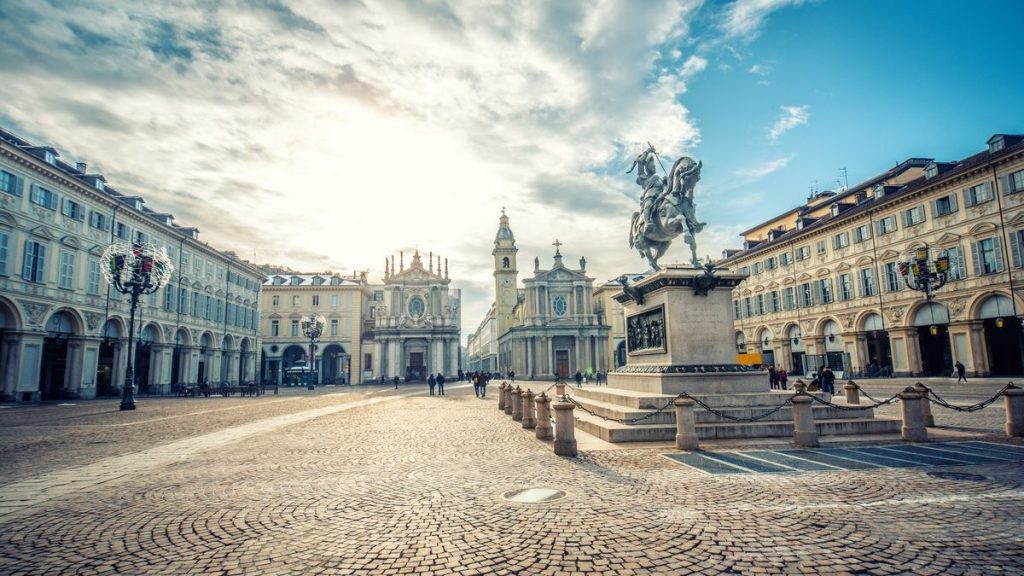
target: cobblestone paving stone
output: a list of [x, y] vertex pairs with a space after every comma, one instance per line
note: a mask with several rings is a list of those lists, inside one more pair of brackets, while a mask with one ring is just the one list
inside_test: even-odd
[[[1024, 465], [1000, 464], [947, 468], [985, 476], [980, 482], [942, 479], [927, 474], [940, 468], [711, 477], [661, 458], [662, 449], [585, 450], [578, 458], [561, 458], [497, 409], [495, 398], [476, 399], [465, 389], [451, 389], [445, 398], [416, 396], [332, 413], [195, 453], [32, 508], [0, 525], [0, 574], [653, 574], [1019, 574], [1024, 572]], [[506, 502], [500, 494], [529, 486], [565, 490], [566, 498], [539, 505]], [[49, 447], [44, 457], [62, 459], [59, 449]]]

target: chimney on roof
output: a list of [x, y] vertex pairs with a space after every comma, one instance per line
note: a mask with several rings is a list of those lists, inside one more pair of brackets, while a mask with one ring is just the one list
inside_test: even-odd
[[80, 162], [76, 162], [76, 169], [79, 173], [84, 174], [88, 173], [87, 172], [87, 163], [83, 161], [78, 161]]

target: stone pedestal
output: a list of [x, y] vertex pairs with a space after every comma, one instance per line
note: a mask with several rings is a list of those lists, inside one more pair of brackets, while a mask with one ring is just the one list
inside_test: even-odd
[[1015, 437], [1020, 437], [1024, 436], [1024, 389], [1016, 387], [1012, 387], [1004, 391], [1004, 400], [1006, 412], [1006, 416], [1005, 431], [1008, 436]]
[[512, 420], [517, 421], [521, 421], [523, 416], [523, 412], [522, 408], [523, 404], [523, 400], [522, 395], [523, 391], [517, 386], [512, 392]]
[[550, 399], [543, 391], [535, 398], [537, 417], [537, 421], [535, 430], [536, 438], [543, 440], [550, 440], [553, 436], [553, 431], [550, 419]]
[[[666, 268], [629, 286], [628, 291], [617, 294], [613, 298], [623, 304], [627, 330], [627, 364], [608, 375], [608, 387], [649, 393], [674, 394], [681, 392], [711, 394], [751, 393], [766, 391], [769, 386], [767, 374], [736, 363], [736, 350], [733, 324], [731, 290], [746, 276], [725, 272], [715, 272], [716, 287], [705, 294], [697, 290], [706, 279], [704, 270], [689, 268]], [[642, 302], [635, 301], [638, 294]]]
[[927, 441], [927, 432], [924, 421], [921, 404], [924, 400], [920, 394], [913, 391], [913, 388], [907, 388], [905, 391], [899, 394], [901, 407], [901, 413], [903, 422], [901, 430], [902, 439], [905, 441], [918, 442], [923, 442]]
[[522, 427], [526, 429], [531, 429], [535, 428], [536, 424], [534, 401], [534, 393], [528, 388], [522, 396], [523, 412], [522, 423]]
[[676, 436], [676, 448], [680, 450], [695, 450], [699, 449], [699, 441], [695, 425], [694, 410], [695, 402], [687, 398], [676, 398], [674, 402], [677, 431]]
[[818, 432], [814, 424], [812, 412], [812, 404], [813, 400], [811, 396], [803, 394], [797, 394], [792, 399], [792, 414], [794, 425], [794, 444], [799, 447], [815, 447], [819, 446]]
[[855, 405], [860, 404], [859, 386], [852, 381], [848, 381], [844, 387], [846, 402], [848, 404]]
[[574, 433], [574, 426], [573, 413], [575, 406], [569, 402], [559, 402], [554, 405], [555, 411], [555, 430], [554, 453], [561, 456], [577, 456], [577, 444]]

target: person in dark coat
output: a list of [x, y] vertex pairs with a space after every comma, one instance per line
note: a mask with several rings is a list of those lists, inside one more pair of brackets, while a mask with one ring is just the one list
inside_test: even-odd
[[960, 383], [961, 379], [965, 384], [967, 381], [965, 373], [965, 367], [959, 360], [955, 364], [956, 371], [958, 376], [958, 380], [957, 383]]
[[774, 366], [770, 366], [768, 372], [769, 372], [770, 388], [773, 389], [777, 389], [779, 385], [779, 381], [778, 372]]
[[577, 384], [577, 387], [581, 387], [581, 385], [583, 377], [582, 373], [579, 371], [577, 371], [574, 377]]
[[821, 382], [821, 387], [822, 391], [834, 395], [835, 393], [834, 387], [835, 379], [835, 375], [831, 368], [827, 366], [825, 366], [819, 375]]
[[399, 382], [399, 378], [398, 376], [394, 376], [393, 378], [393, 382], [395, 389], [398, 389]]
[[436, 382], [435, 378], [433, 374], [431, 374], [428, 379], [429, 391], [429, 392], [431, 396], [435, 395], [435, 388]]
[[480, 397], [480, 390], [481, 376], [479, 372], [474, 372], [471, 377], [471, 379], [474, 389], [474, 393], [476, 397]]
[[436, 384], [438, 387], [439, 395], [445, 395], [444, 388], [445, 378], [442, 373], [438, 373], [435, 380]]

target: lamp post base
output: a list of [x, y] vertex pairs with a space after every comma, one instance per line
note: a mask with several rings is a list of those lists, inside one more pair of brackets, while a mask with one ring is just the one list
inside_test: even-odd
[[120, 406], [120, 410], [136, 410], [136, 405], [134, 397], [134, 385], [127, 385], [125, 388]]

